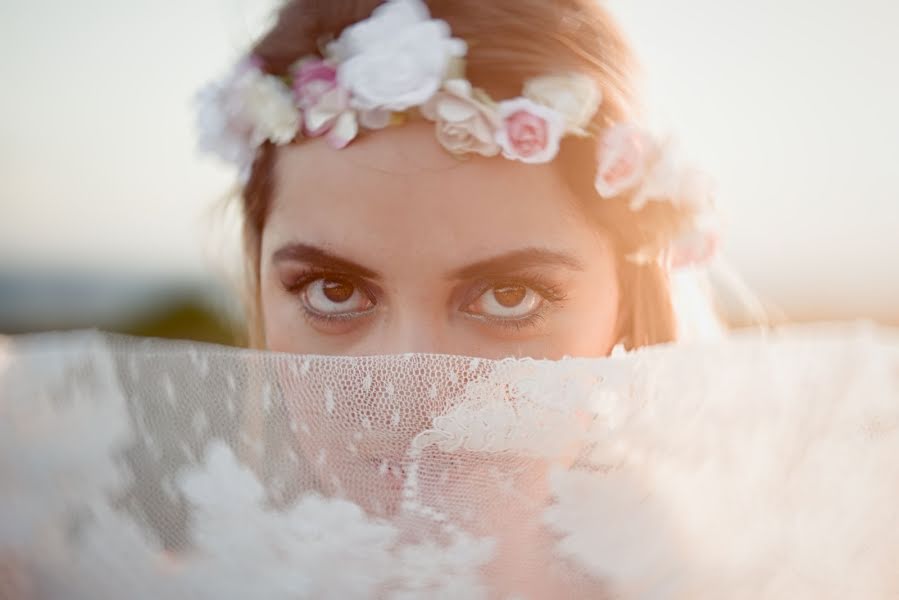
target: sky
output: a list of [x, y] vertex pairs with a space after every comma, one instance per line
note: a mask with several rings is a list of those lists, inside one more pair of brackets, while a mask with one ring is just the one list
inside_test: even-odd
[[[657, 130], [676, 134], [688, 152], [717, 180], [726, 254], [751, 286], [786, 310], [833, 317], [864, 315], [899, 320], [899, 72], [899, 2], [871, 0], [853, 3], [831, 0], [606, 0], [636, 48], [646, 70], [645, 88]], [[270, 2], [247, 0], [0, 0], [0, 74], [4, 83], [0, 105], [0, 269], [52, 267], [198, 276], [233, 248], [208, 232], [220, 221], [218, 210], [234, 179], [226, 168], [196, 154], [191, 99], [199, 85], [220, 73], [264, 26], [270, 16]]]

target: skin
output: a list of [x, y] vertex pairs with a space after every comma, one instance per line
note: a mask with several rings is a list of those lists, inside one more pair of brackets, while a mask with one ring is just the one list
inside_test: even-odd
[[[301, 354], [374, 355], [414, 352], [465, 355], [492, 358], [519, 356], [556, 359], [565, 356], [599, 356], [608, 354], [616, 340], [619, 293], [613, 249], [600, 230], [591, 224], [553, 165], [528, 165], [499, 158], [455, 159], [437, 144], [430, 124], [409, 124], [368, 135], [338, 152], [321, 139], [279, 149], [271, 211], [262, 234], [260, 255], [261, 305], [267, 348]], [[377, 516], [398, 512], [407, 481], [411, 437], [429, 426], [431, 413], [460, 391], [445, 381], [431, 397], [426, 374], [421, 381], [379, 369], [375, 363], [368, 365], [372, 388], [361, 388], [358, 377], [328, 378], [314, 371], [301, 376], [312, 382], [325, 381], [325, 391], [303, 385], [287, 370], [282, 387], [292, 422], [313, 426], [296, 430], [295, 442], [325, 492], [350, 499]], [[510, 469], [502, 457], [468, 453], [446, 454], [430, 448], [417, 467], [421, 480], [437, 478], [444, 483], [424, 486], [420, 500], [469, 525], [451, 499], [496, 494], [494, 471], [507, 472], [519, 494], [526, 494], [536, 505], [549, 496], [543, 475], [547, 467], [538, 461], [526, 469]], [[500, 541], [493, 564], [495, 585], [513, 594], [530, 593], [559, 597], [550, 576], [525, 585], [520, 574], [521, 552], [532, 558], [544, 541], [539, 530], [520, 526], [541, 521], [501, 502], [482, 506], [478, 515]], [[343, 315], [329, 320], [315, 314], [326, 309]], [[398, 404], [384, 403], [385, 396], [406, 399]], [[321, 401], [331, 392], [332, 404]], [[389, 396], [385, 387], [396, 383]], [[328, 367], [314, 362], [312, 369]]]
[[474, 157], [460, 162], [440, 147], [429, 124], [413, 123], [364, 136], [343, 150], [335, 150], [322, 138], [279, 149], [271, 211], [262, 234], [260, 264], [263, 325], [269, 350], [336, 355], [365, 355], [413, 352], [469, 355], [488, 358], [515, 356], [556, 359], [565, 356], [601, 356], [609, 353], [616, 339], [619, 292], [612, 249], [600, 230], [590, 223], [553, 164], [529, 165], [505, 159]]

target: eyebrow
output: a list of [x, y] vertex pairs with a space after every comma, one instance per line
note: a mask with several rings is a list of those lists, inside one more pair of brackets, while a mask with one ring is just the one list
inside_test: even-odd
[[[536, 267], [561, 267], [580, 271], [584, 270], [583, 264], [574, 257], [565, 253], [539, 248], [531, 247], [505, 253], [470, 264], [453, 271], [448, 275], [447, 279], [470, 279], [490, 273], [498, 274]], [[302, 243], [290, 243], [273, 252], [272, 261], [276, 263], [289, 261], [304, 262], [325, 269], [338, 271], [355, 276], [376, 280], [382, 279], [381, 274], [364, 266], [341, 257], [319, 247]]]
[[359, 264], [336, 255], [326, 250], [312, 245], [300, 243], [293, 243], [283, 246], [272, 254], [272, 262], [276, 263], [289, 261], [304, 262], [323, 269], [332, 270], [368, 279], [378, 280], [382, 278], [379, 273]]
[[500, 274], [529, 268], [555, 266], [581, 271], [585, 269], [583, 264], [571, 255], [545, 249], [532, 247], [508, 252], [468, 265], [452, 272], [448, 278], [455, 279], [468, 279], [490, 273], [495, 274]]

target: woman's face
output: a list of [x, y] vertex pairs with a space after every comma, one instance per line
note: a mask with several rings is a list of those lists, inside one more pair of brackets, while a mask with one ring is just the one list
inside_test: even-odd
[[438, 146], [431, 125], [416, 123], [377, 132], [337, 152], [321, 139], [279, 149], [273, 204], [262, 235], [260, 258], [262, 316], [266, 343], [270, 350], [298, 353], [364, 355], [415, 352], [457, 354], [493, 358], [512, 356], [553, 358], [606, 355], [614, 344], [620, 298], [611, 245], [578, 208], [577, 201], [553, 165], [528, 165], [499, 158], [458, 160]]

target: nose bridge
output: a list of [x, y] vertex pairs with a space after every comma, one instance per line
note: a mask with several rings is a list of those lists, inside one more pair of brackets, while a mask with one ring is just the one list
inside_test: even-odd
[[416, 306], [404, 306], [393, 312], [384, 322], [380, 332], [378, 346], [383, 349], [380, 353], [391, 354], [414, 353], [451, 353], [450, 349], [449, 330], [445, 316], [434, 312], [420, 304]]

